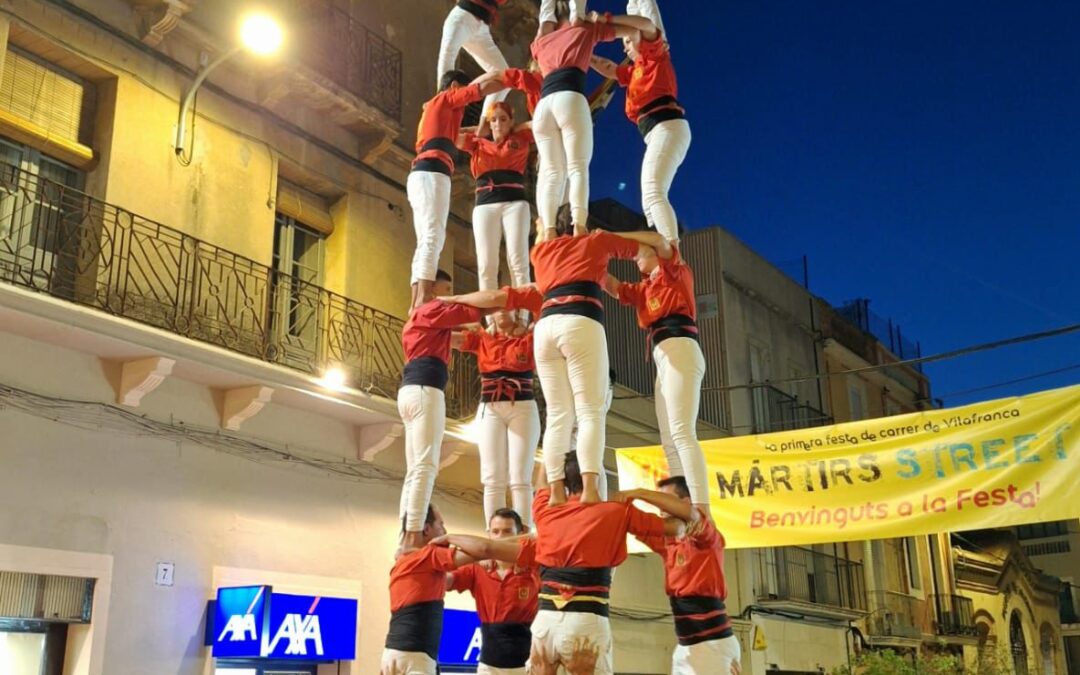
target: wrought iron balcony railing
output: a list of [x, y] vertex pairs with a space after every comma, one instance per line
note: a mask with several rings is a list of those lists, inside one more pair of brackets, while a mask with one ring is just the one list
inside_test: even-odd
[[833, 419], [822, 411], [804, 402], [800, 402], [796, 397], [768, 385], [756, 385], [751, 390], [753, 417], [753, 433], [757, 434], [823, 426], [833, 423]]
[[933, 598], [936, 619], [935, 624], [937, 634], [945, 636], [959, 636], [976, 637], [978, 633], [974, 618], [973, 599], [957, 595], [949, 594], [935, 594]]
[[871, 635], [882, 637], [922, 638], [922, 620], [925, 609], [925, 602], [908, 594], [891, 591], [875, 591], [873, 595], [874, 601], [874, 609], [870, 619], [869, 631]]
[[[0, 163], [0, 281], [43, 293], [256, 358], [316, 375], [333, 365], [343, 368], [352, 387], [387, 397], [395, 397], [403, 361], [400, 339], [402, 320], [186, 234], [8, 164]], [[462, 419], [473, 412], [479, 396], [478, 374], [472, 356], [456, 355], [447, 394], [448, 415]]]
[[366, 101], [395, 121], [400, 122], [402, 113], [402, 52], [386, 40], [352, 18], [349, 13], [324, 0], [301, 0], [296, 13], [300, 20], [298, 28], [301, 59], [309, 66], [352, 94]]
[[755, 584], [757, 599], [762, 600], [799, 601], [861, 611], [866, 611], [866, 588], [862, 563], [820, 553], [803, 547], [781, 547], [755, 550], [756, 570]]

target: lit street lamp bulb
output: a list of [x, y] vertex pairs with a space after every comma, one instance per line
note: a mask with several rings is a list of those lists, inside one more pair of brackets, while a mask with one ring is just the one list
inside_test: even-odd
[[332, 390], [340, 391], [345, 389], [346, 381], [346, 373], [340, 368], [336, 367], [326, 370], [320, 379], [320, 383], [325, 387]]
[[281, 28], [278, 23], [268, 16], [259, 14], [246, 17], [241, 26], [241, 40], [245, 48], [258, 55], [271, 55], [280, 49], [283, 39]]

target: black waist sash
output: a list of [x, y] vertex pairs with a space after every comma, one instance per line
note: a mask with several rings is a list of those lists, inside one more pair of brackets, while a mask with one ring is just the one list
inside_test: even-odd
[[648, 327], [650, 340], [654, 346], [669, 338], [687, 337], [698, 341], [698, 331], [695, 320], [688, 316], [679, 314], [672, 314], [658, 320]]
[[447, 364], [437, 357], [431, 356], [423, 356], [408, 362], [403, 368], [402, 386], [409, 385], [416, 385], [433, 387], [445, 391], [449, 376]]
[[652, 101], [643, 107], [638, 114], [637, 122], [640, 134], [644, 137], [658, 124], [665, 121], [685, 118], [685, 111], [674, 96], [662, 96]]
[[541, 587], [539, 601], [539, 608], [554, 611], [591, 613], [605, 617], [609, 617], [609, 602], [612, 571], [611, 567], [587, 568], [564, 567], [566, 568], [541, 567]]
[[493, 12], [488, 8], [476, 2], [469, 0], [458, 0], [457, 7], [458, 7], [475, 16], [487, 24], [491, 25], [494, 18]]
[[545, 295], [545, 300], [541, 312], [541, 317], [562, 314], [571, 314], [583, 316], [602, 323], [604, 318], [601, 286], [594, 282], [578, 281], [561, 285], [550, 289]]
[[441, 599], [406, 606], [392, 613], [390, 625], [385, 644], [386, 648], [406, 652], [422, 652], [437, 661], [442, 631], [444, 603]]
[[717, 597], [695, 596], [697, 597], [669, 597], [674, 618], [676, 634], [680, 645], [691, 645], [733, 636], [733, 631], [723, 600]]
[[432, 151], [443, 153], [448, 156], [450, 163], [443, 159], [436, 157], [419, 157], [413, 161], [411, 171], [440, 173], [452, 177], [453, 171], [453, 159], [459, 150], [450, 138], [438, 137], [429, 140], [422, 145], [417, 154], [421, 154]]
[[525, 189], [525, 175], [519, 172], [508, 170], [493, 170], [484, 173], [476, 178], [476, 204], [479, 205], [527, 200]]
[[501, 370], [481, 373], [481, 402], [516, 401], [528, 401], [535, 400], [533, 385], [534, 374], [532, 370], [524, 371], [516, 371]]
[[574, 66], [568, 66], [548, 73], [543, 79], [541, 90], [541, 98], [561, 91], [570, 91], [585, 95], [586, 89], [586, 72]]
[[524, 667], [530, 655], [532, 635], [529, 624], [521, 623], [508, 622], [504, 623], [482, 623], [480, 627], [482, 639], [479, 661], [490, 667], [511, 669]]

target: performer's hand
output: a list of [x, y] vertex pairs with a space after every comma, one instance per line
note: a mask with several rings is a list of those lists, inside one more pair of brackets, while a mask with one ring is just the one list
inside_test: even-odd
[[593, 11], [589, 11], [586, 17], [586, 20], [592, 23], [602, 23], [603, 15], [598, 12], [594, 10]]
[[607, 294], [613, 298], [618, 299], [619, 290], [622, 282], [611, 274], [608, 274], [604, 283], [604, 289]]
[[528, 664], [529, 666], [529, 675], [557, 675], [558, 667], [558, 662], [549, 659], [545, 652], [535, 642], [532, 647]]
[[738, 661], [734, 660], [731, 662], [730, 675], [742, 675], [741, 667]]
[[608, 501], [618, 503], [625, 503], [631, 499], [631, 497], [627, 492], [619, 491], [609, 491]]
[[571, 675], [593, 675], [599, 655], [599, 648], [595, 646], [588, 638], [580, 637], [575, 639], [573, 650], [570, 659], [563, 664], [567, 672]]

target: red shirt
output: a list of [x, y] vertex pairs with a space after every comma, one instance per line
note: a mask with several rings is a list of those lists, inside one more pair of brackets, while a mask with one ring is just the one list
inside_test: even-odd
[[681, 260], [677, 249], [669, 260], [661, 258], [658, 267], [642, 282], [621, 284], [618, 295], [620, 303], [632, 306], [636, 309], [639, 326], [646, 329], [660, 319], [677, 313], [696, 320], [696, 300], [693, 275], [689, 266]]
[[649, 41], [642, 39], [639, 44], [639, 54], [633, 64], [617, 66], [617, 80], [620, 85], [627, 88], [625, 110], [630, 121], [636, 124], [639, 119], [641, 109], [655, 100], [666, 96], [677, 97], [677, 85], [675, 73], [670, 54], [660, 34], [654, 40]]
[[429, 545], [418, 550], [404, 555], [396, 561], [391, 571], [389, 586], [391, 611], [395, 612], [404, 607], [420, 603], [441, 600], [445, 597], [446, 583], [446, 574], [455, 570], [454, 551], [450, 548]]
[[437, 298], [416, 308], [411, 314], [403, 329], [402, 342], [406, 363], [425, 356], [433, 356], [448, 364], [450, 360], [450, 343], [453, 329], [462, 325], [479, 321], [482, 315], [480, 311], [472, 307], [453, 303], [447, 303]]
[[[415, 147], [417, 154], [414, 164], [420, 160], [431, 159], [444, 163], [452, 174], [455, 167], [452, 150], [460, 129], [466, 106], [483, 98], [479, 84], [464, 86], [454, 86], [437, 94], [424, 105], [418, 127]], [[449, 148], [438, 148], [424, 147], [429, 143], [440, 139], [449, 144]]]
[[524, 309], [536, 316], [540, 314], [544, 300], [543, 294], [533, 285], [529, 285], [515, 288], [511, 287], [503, 287], [499, 289], [507, 295], [507, 299], [506, 310], [512, 310]]
[[471, 154], [471, 167], [472, 175], [477, 178], [490, 171], [505, 170], [524, 174], [527, 168], [533, 136], [531, 131], [526, 129], [511, 133], [500, 142], [480, 137], [471, 133], [466, 134], [461, 149]]
[[610, 24], [585, 22], [582, 26], [575, 27], [568, 24], [534, 40], [531, 46], [531, 52], [538, 63], [543, 77], [562, 68], [572, 67], [587, 72], [596, 43], [610, 41], [616, 38], [615, 28]]
[[520, 90], [525, 94], [527, 111], [532, 115], [541, 96], [542, 84], [542, 79], [537, 73], [520, 69], [512, 68], [504, 71], [504, 84], [509, 87]]
[[550, 490], [537, 490], [533, 507], [533, 515], [537, 533], [535, 563], [549, 567], [615, 567], [627, 558], [626, 539], [627, 532], [642, 537], [663, 537], [664, 521], [656, 515], [646, 513], [627, 503], [605, 502], [594, 504], [582, 504], [575, 495], [563, 506], [548, 508]]
[[[514, 566], [502, 578], [497, 567], [489, 570], [477, 564], [470, 564], [455, 571], [453, 575], [452, 590], [460, 592], [469, 591], [474, 597], [480, 621], [485, 624], [510, 622], [531, 624], [538, 611], [538, 596], [540, 584], [538, 569], [535, 565]], [[524, 552], [526, 542], [532, 539], [524, 539], [522, 548]]]
[[465, 332], [461, 350], [477, 354], [478, 368], [481, 374], [499, 371], [521, 372], [534, 370], [535, 366], [533, 355], [533, 334], [530, 332], [518, 337], [512, 337], [500, 333], [492, 334], [484, 330]]
[[723, 552], [725, 541], [710, 518], [705, 515], [705, 526], [702, 532], [693, 537], [638, 536], [640, 540], [664, 558], [666, 594], [673, 597], [705, 597], [726, 598], [726, 584], [723, 571]]
[[534, 246], [530, 255], [534, 268], [537, 287], [542, 295], [551, 289], [569, 283], [579, 281], [593, 282], [603, 285], [607, 278], [609, 260], [613, 258], [624, 259], [633, 259], [639, 251], [639, 243], [602, 230], [598, 230], [584, 236], [561, 236], [543, 242]]

